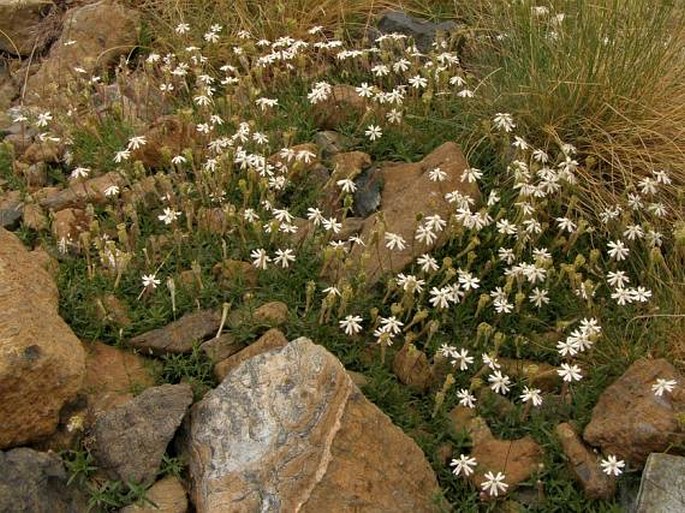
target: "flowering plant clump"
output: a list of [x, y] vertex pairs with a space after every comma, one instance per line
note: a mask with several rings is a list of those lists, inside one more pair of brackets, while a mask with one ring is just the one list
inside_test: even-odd
[[[556, 423], [589, 414], [589, 400], [615, 355], [634, 354], [635, 346], [614, 347], [614, 337], [634, 320], [656, 316], [661, 291], [649, 272], [667, 272], [669, 253], [680, 251], [671, 222], [675, 213], [659, 194], [672, 183], [672, 171], [655, 167], [637, 181], [624, 184], [617, 202], [589, 212], [582, 192], [588, 162], [579, 146], [583, 141], [531, 138], [518, 116], [493, 106], [477, 118], [467, 117], [486, 84], [471, 67], [464, 65], [454, 40], [438, 38], [430, 51], [420, 51], [405, 34], [382, 34], [367, 45], [351, 44], [316, 26], [300, 39], [286, 35], [267, 39], [243, 30], [231, 35], [221, 23], [198, 27], [178, 19], [173, 33], [179, 42], [177, 50], [144, 54], [137, 70], [144, 78], [151, 103], [130, 116], [123, 101], [89, 119], [48, 111], [24, 114], [16, 120], [65, 145], [69, 161], [64, 178], [74, 190], [107, 171], [114, 178], [85, 210], [88, 225], [53, 242], [64, 268], [80, 270], [85, 277], [80, 290], [65, 270], [67, 317], [85, 334], [116, 343], [194, 309], [224, 307], [251, 309], [257, 300], [287, 299], [292, 312], [286, 328], [289, 336], [307, 335], [330, 348], [349, 367], [373, 375], [365, 392], [403, 426], [430, 433], [426, 453], [445, 440], [456, 457], [431, 457], [449, 501], [458, 502], [464, 494], [494, 501], [515, 489], [504, 469], [489, 468], [471, 455], [471, 443], [446, 426], [450, 409], [460, 406], [482, 417], [501, 438], [531, 434], [544, 442]], [[314, 121], [336, 101], [340, 86], [347, 86], [359, 115], [336, 125], [337, 132], [374, 161], [422, 158], [445, 140], [445, 128], [457, 112], [486, 132], [477, 143], [464, 137], [469, 163], [453, 177], [447, 165], [425, 167], [422, 177], [430, 194], [450, 207], [419, 212], [409, 233], [390, 229], [381, 211], [370, 234], [361, 230], [354, 208], [369, 187], [363, 170], [351, 172], [312, 142]], [[395, 356], [409, 345], [420, 351], [433, 382], [421, 394], [404, 387], [393, 374]], [[370, 287], [364, 263], [387, 253], [389, 270], [395, 255], [411, 255], [411, 263], [399, 272], [387, 272], [379, 283]], [[100, 102], [106, 83], [80, 76], [69, 112], [77, 112], [84, 100]], [[118, 297], [132, 309], [133, 326], [115, 323], [106, 295]], [[544, 385], [536, 376], [520, 372], [512, 362], [524, 359], [553, 366]], [[663, 376], [650, 385], [655, 397], [665, 400], [681, 383]], [[136, 116], [155, 109], [173, 130], [147, 129]], [[612, 455], [598, 464], [605, 473], [619, 477], [625, 464]], [[538, 474], [540, 486], [565, 478], [553, 468]], [[97, 320], [73, 298], [92, 299]], [[447, 185], [454, 180], [481, 193], [475, 196]], [[124, 83], [132, 72], [123, 64], [114, 79]], [[241, 342], [251, 342], [250, 334], [232, 326]], [[94, 130], [103, 147], [88, 151]], [[505, 404], [507, 415], [497, 414], [497, 405]], [[200, 381], [212, 386], [205, 372]], [[535, 19], [549, 14], [535, 10]], [[430, 141], [420, 139], [430, 129]]]

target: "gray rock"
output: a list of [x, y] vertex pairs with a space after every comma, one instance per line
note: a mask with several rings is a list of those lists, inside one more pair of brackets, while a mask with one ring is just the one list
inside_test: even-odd
[[428, 513], [437, 509], [433, 499], [438, 484], [435, 476], [419, 447], [362, 395], [334, 356], [305, 338], [300, 338], [283, 347], [259, 354], [243, 362], [229, 373], [221, 384], [192, 409], [188, 444], [190, 473], [193, 485], [192, 496], [197, 513], [236, 513], [262, 511], [273, 513], [363, 512]]
[[435, 23], [410, 16], [403, 12], [399, 11], [391, 11], [382, 15], [378, 24], [378, 29], [382, 34], [395, 33], [403, 34], [413, 39], [418, 49], [422, 52], [429, 52], [438, 32], [449, 32], [455, 28], [456, 24], [452, 22]]
[[4, 513], [81, 513], [87, 511], [87, 505], [85, 499], [76, 487], [67, 487], [68, 476], [60, 458], [52, 453], [45, 453], [26, 448], [18, 448], [5, 452], [0, 451], [0, 510]]
[[635, 513], [682, 513], [685, 509], [685, 457], [659, 453], [651, 453], [648, 458], [645, 466], [639, 491], [637, 508]]
[[154, 481], [165, 451], [180, 424], [193, 398], [192, 390], [189, 384], [167, 385], [148, 389], [126, 404], [98, 415], [88, 445], [98, 466], [104, 470], [112, 479], [149, 483]]
[[353, 214], [357, 217], [366, 218], [378, 209], [381, 203], [381, 193], [383, 185], [382, 176], [377, 167], [372, 167], [362, 172], [362, 173], [356, 181], [357, 189], [354, 194], [353, 209]]
[[21, 200], [21, 193], [18, 191], [10, 191], [0, 196], [0, 227], [7, 229], [12, 229], [17, 227], [23, 213], [23, 204]]
[[188, 314], [162, 328], [156, 329], [137, 336], [130, 340], [130, 344], [134, 347], [142, 349], [152, 354], [159, 355], [186, 353], [191, 352], [194, 344], [216, 334], [222, 318], [218, 312], [206, 310]]

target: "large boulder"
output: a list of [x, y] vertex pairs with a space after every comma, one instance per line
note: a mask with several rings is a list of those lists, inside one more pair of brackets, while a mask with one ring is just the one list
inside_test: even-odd
[[[600, 446], [604, 454], [613, 454], [635, 466], [642, 466], [651, 452], [664, 452], [667, 448], [685, 442], [685, 432], [681, 418], [685, 411], [685, 390], [682, 385], [685, 379], [669, 362], [663, 359], [652, 360], [642, 359], [632, 364], [625, 373], [603, 392], [593, 410], [590, 422], [586, 427], [583, 434], [585, 441], [594, 446]], [[658, 378], [677, 381], [678, 385], [671, 393], [667, 392], [660, 396], [655, 395], [652, 388]]]
[[167, 384], [146, 390], [134, 399], [124, 405], [99, 414], [96, 419], [88, 444], [97, 465], [113, 479], [146, 483], [153, 482], [167, 447], [173, 437], [193, 399], [192, 388], [187, 384], [171, 385]]
[[[40, 38], [40, 24], [44, 17], [55, 6], [51, 0], [0, 0], [0, 50], [15, 55], [29, 55], [34, 50], [34, 46]], [[36, 49], [40, 51], [41, 47]]]
[[86, 499], [75, 486], [67, 486], [68, 476], [60, 458], [52, 453], [45, 453], [26, 448], [18, 448], [5, 452], [0, 451], [0, 511], [8, 513], [81, 513], [88, 510]]
[[[417, 216], [439, 215], [446, 222], [456, 209], [444, 196], [448, 193], [457, 191], [476, 200], [481, 196], [477, 185], [461, 181], [461, 177], [468, 164], [458, 145], [453, 142], [446, 142], [437, 148], [422, 160], [415, 163], [394, 163], [381, 166], [378, 170], [383, 187], [381, 194], [381, 211], [366, 218], [362, 225], [360, 237], [366, 242], [366, 247], [356, 243], [351, 252], [351, 258], [358, 260], [362, 267], [360, 274], [365, 275], [368, 284], [372, 285], [379, 280], [384, 272], [398, 273], [417, 256], [431, 251], [445, 241], [444, 230], [435, 241], [428, 244], [415, 240], [415, 232], [417, 228]], [[385, 233], [391, 233], [401, 236], [406, 242], [406, 247], [401, 250], [387, 248], [383, 238]], [[430, 181], [429, 172], [439, 167], [447, 175], [443, 182]], [[374, 243], [374, 235], [381, 238], [379, 243]]]
[[81, 343], [58, 314], [58, 294], [56, 286], [50, 275], [31, 255], [15, 235], [0, 227], [0, 448], [14, 447], [51, 434], [57, 426], [61, 407], [75, 397], [82, 384], [85, 371], [85, 354]]
[[137, 43], [140, 30], [139, 13], [109, 0], [103, 0], [99, 2], [72, 8], [65, 14], [62, 32], [59, 38], [53, 45], [47, 58], [36, 74], [29, 78], [27, 90], [40, 96], [53, 95], [68, 82], [81, 74], [73, 68], [78, 67], [85, 71], [84, 77], [88, 77], [94, 72], [118, 61], [121, 56], [130, 53]]
[[198, 513], [263, 511], [312, 513], [319, 512], [429, 512], [437, 509], [433, 500], [438, 487], [437, 481], [421, 449], [358, 391], [339, 361], [324, 349], [305, 338], [298, 338], [282, 348], [263, 353], [243, 362], [229, 373], [223, 382], [192, 408], [189, 441], [189, 466], [193, 485], [192, 496]]

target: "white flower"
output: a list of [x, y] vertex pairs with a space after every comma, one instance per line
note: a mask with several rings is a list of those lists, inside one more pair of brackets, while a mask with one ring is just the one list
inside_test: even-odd
[[436, 182], [440, 182], [444, 181], [447, 177], [447, 173], [440, 168], [441, 167], [437, 167], [429, 171], [428, 176], [430, 180]]
[[396, 279], [398, 286], [402, 287], [405, 292], [415, 293], [420, 294], [423, 290], [423, 285], [425, 285], [425, 280], [418, 279], [413, 275], [404, 275], [403, 273], [399, 273]]
[[406, 247], [406, 242], [403, 237], [398, 234], [390, 232], [386, 232], [384, 236], [386, 242], [385, 246], [391, 250], [396, 250], [403, 251]]
[[459, 404], [465, 407], [471, 408], [475, 408], [475, 404], [476, 400], [475, 396], [468, 391], [470, 390], [464, 389], [460, 389], [456, 394], [459, 400]]
[[401, 334], [401, 328], [404, 324], [393, 316], [387, 317], [389, 318], [380, 317], [380, 322], [382, 327], [384, 331], [391, 333], [394, 335]]
[[491, 384], [490, 383], [490, 388], [494, 391], [501, 394], [506, 394], [509, 390], [509, 385], [511, 384], [511, 380], [508, 376], [504, 375], [499, 370], [495, 370], [492, 374], [488, 376], [488, 380]]
[[426, 253], [420, 256], [417, 260], [417, 264], [420, 266], [422, 271], [426, 273], [433, 271], [438, 271], [439, 267], [435, 258], [430, 255]]
[[472, 290], [479, 288], [480, 279], [473, 276], [468, 272], [460, 271], [458, 280], [462, 287], [465, 291]]
[[524, 403], [530, 401], [536, 407], [542, 405], [542, 397], [540, 389], [532, 389], [526, 386], [523, 390], [523, 393], [519, 396]]
[[466, 168], [462, 174], [461, 179], [462, 182], [466, 181], [469, 183], [475, 183], [483, 176], [483, 172], [479, 169], [475, 168]]
[[655, 396], [659, 397], [663, 395], [664, 392], [671, 392], [677, 384], [678, 382], [674, 379], [669, 380], [662, 378], [657, 378], [656, 383], [653, 384], [651, 388]]
[[365, 134], [371, 141], [375, 141], [378, 139], [382, 136], [382, 131], [380, 126], [374, 125], [368, 125], [366, 132], [365, 130]]
[[493, 371], [500, 368], [502, 366], [497, 362], [497, 358], [491, 357], [486, 353], [482, 353], [481, 357], [484, 364], [488, 366]]
[[157, 287], [156, 286], [160, 284], [162, 282], [160, 280], [156, 278], [156, 274], [152, 273], [154, 274], [144, 275], [141, 277], [142, 283], [145, 288], [149, 287], [153, 289]]
[[273, 260], [275, 264], [279, 265], [283, 268], [288, 268], [291, 262], [294, 262], [296, 258], [294, 253], [292, 249], [284, 249], [286, 250], [277, 249], [275, 252], [277, 256]]
[[355, 183], [350, 179], [341, 179], [336, 182], [337, 185], [341, 188], [344, 193], [354, 193], [357, 189], [357, 187]]
[[89, 168], [83, 167], [76, 167], [72, 172], [70, 176], [71, 179], [86, 178], [89, 176], [90, 170]]
[[447, 287], [438, 288], [434, 287], [428, 292], [431, 296], [429, 301], [434, 308], [443, 309], [448, 308], [450, 303], [451, 295], [451, 290]]
[[619, 476], [623, 471], [623, 467], [625, 467], [625, 462], [622, 460], [618, 460], [615, 455], [610, 455], [605, 459], [601, 460], [600, 464], [604, 473], [610, 475]]
[[478, 464], [475, 458], [471, 457], [461, 454], [458, 459], [452, 459], [449, 466], [454, 467], [452, 471], [454, 475], [458, 476], [463, 473], [465, 477], [473, 474], [473, 468]]
[[368, 82], [363, 82], [360, 86], [355, 88], [356, 91], [359, 96], [363, 98], [370, 98], [374, 95], [373, 86], [369, 86]]
[[344, 319], [339, 321], [340, 328], [344, 330], [345, 334], [349, 335], [353, 335], [358, 333], [361, 331], [362, 327], [360, 323], [363, 321], [362, 317], [358, 315], [347, 315]]
[[389, 123], [393, 124], [397, 124], [401, 123], [403, 115], [401, 111], [400, 111], [395, 108], [394, 108], [387, 112], [386, 114], [386, 118]]
[[322, 212], [319, 208], [310, 207], [307, 211], [307, 216], [308, 220], [312, 221], [315, 226], [318, 226], [323, 223], [324, 219]]
[[36, 122], [36, 126], [40, 127], [44, 127], [48, 125], [49, 123], [53, 118], [51, 112], [47, 111], [38, 114]]
[[501, 492], [505, 493], [509, 485], [504, 483], [505, 475], [498, 471], [496, 476], [491, 472], [487, 472], [485, 475], [486, 480], [481, 484], [481, 488], [492, 496], [497, 496]]
[[181, 155], [176, 155], [171, 159], [171, 163], [175, 165], [179, 165], [187, 162], [187, 158]]
[[180, 23], [176, 26], [175, 31], [176, 33], [181, 35], [186, 33], [189, 32], [190, 28], [189, 24], [185, 23]]
[[130, 157], [130, 151], [128, 150], [122, 150], [117, 152], [116, 153], [114, 159], [113, 159], [115, 163], [121, 163], [121, 162], [129, 159]]
[[419, 75], [415, 75], [408, 80], [409, 83], [413, 88], [418, 89], [424, 88], [427, 86], [428, 82], [427, 78], [422, 77]]
[[113, 197], [118, 195], [120, 191], [120, 188], [116, 185], [109, 185], [104, 191], [104, 195], [107, 197]]
[[613, 272], [608, 272], [607, 277], [607, 281], [610, 285], [614, 287], [621, 288], [625, 285], [629, 283], [629, 279], [626, 275], [624, 271], [620, 271]]
[[571, 365], [567, 363], [561, 363], [561, 369], [558, 369], [557, 372], [563, 379], [563, 381], [570, 382], [574, 381], [578, 381], [582, 378], [581, 369], [576, 365]]
[[619, 261], [625, 260], [627, 255], [629, 254], [629, 250], [621, 240], [615, 241], [610, 241], [607, 245], [609, 249], [608, 252], [609, 256], [610, 256], [616, 260]]
[[538, 308], [541, 308], [543, 304], [547, 304], [551, 301], [547, 295], [549, 290], [545, 289], [540, 290], [537, 286], [529, 296], [529, 300]]
[[179, 217], [181, 213], [180, 211], [176, 211], [171, 208], [164, 208], [164, 214], [158, 215], [158, 219], [162, 221], [167, 225], [172, 224]]
[[452, 359], [451, 364], [456, 367], [458, 365], [460, 371], [464, 371], [468, 369], [469, 365], [473, 363], [474, 358], [468, 355], [468, 350], [461, 348], [457, 353], [456, 349], [451, 355]]
[[570, 233], [572, 233], [576, 230], [577, 226], [573, 221], [565, 217], [557, 217], [556, 220], [558, 225], [561, 230], [565, 230]]
[[516, 126], [511, 115], [507, 113], [497, 113], [493, 119], [494, 124], [497, 129], [502, 130], [506, 132], [511, 132]]
[[321, 221], [323, 226], [326, 231], [332, 231], [336, 234], [339, 233], [342, 228], [342, 223], [337, 221], [334, 217], [326, 218]]
[[147, 141], [145, 136], [134, 136], [129, 139], [127, 149], [130, 150], [135, 150], [140, 148], [145, 145]]
[[416, 230], [415, 239], [426, 244], [426, 245], [430, 245], [437, 240], [438, 237], [437, 234], [428, 227], [423, 225], [419, 225]]
[[268, 264], [271, 260], [264, 249], [260, 248], [251, 251], [250, 255], [253, 260], [253, 265], [259, 269], [265, 270]]

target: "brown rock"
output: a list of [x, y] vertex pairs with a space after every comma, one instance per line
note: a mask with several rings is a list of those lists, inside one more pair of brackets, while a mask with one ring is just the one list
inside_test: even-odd
[[85, 355], [81, 343], [58, 315], [58, 295], [56, 286], [48, 272], [33, 259], [16, 236], [0, 227], [0, 448], [6, 448], [26, 443], [52, 433], [58, 424], [60, 410], [64, 404], [73, 399], [81, 387], [85, 371]]
[[133, 158], [140, 161], [148, 168], [156, 169], [169, 164], [171, 158], [182, 153], [187, 148], [194, 146], [196, 130], [194, 124], [182, 121], [178, 116], [171, 115], [158, 118], [144, 134], [148, 143], [133, 152]]
[[75, 78], [79, 74], [73, 69], [76, 63], [86, 71], [86, 77], [94, 72], [118, 61], [120, 56], [128, 54], [136, 45], [140, 28], [137, 12], [111, 1], [100, 1], [95, 3], [70, 9], [64, 16], [63, 29], [59, 38], [52, 46], [48, 56], [37, 73], [29, 78], [27, 89], [30, 93], [29, 98], [35, 94], [45, 97], [58, 92], [60, 87]]
[[188, 508], [188, 502], [186, 492], [180, 480], [173, 476], [167, 476], [154, 484], [150, 489], [148, 489], [145, 496], [146, 500], [145, 504], [139, 504], [127, 506], [119, 510], [119, 513], [186, 513]]
[[284, 324], [288, 318], [288, 308], [285, 303], [278, 301], [274, 301], [263, 304], [253, 311], [249, 308], [242, 308], [231, 313], [228, 319], [228, 325], [232, 327], [237, 327], [246, 324], [254, 326], [264, 326], [275, 327]]
[[48, 226], [48, 219], [45, 213], [41, 207], [34, 203], [29, 203], [24, 205], [23, 214], [23, 222], [26, 227], [38, 231], [46, 230]]
[[193, 399], [192, 389], [189, 384], [167, 385], [147, 389], [138, 396], [124, 405], [98, 415], [90, 437], [87, 442], [97, 465], [112, 479], [148, 483], [154, 480], [168, 444], [173, 437]]
[[354, 371], [347, 370], [348, 375], [353, 382], [358, 388], [362, 389], [369, 384], [369, 379], [362, 373]]
[[131, 325], [131, 321], [128, 313], [128, 309], [122, 301], [113, 294], [107, 294], [101, 298], [97, 299], [98, 315], [101, 321], [106, 323], [110, 323], [120, 327], [127, 327]]
[[353, 180], [360, 175], [363, 170], [371, 165], [371, 158], [367, 153], [359, 151], [352, 151], [337, 154], [331, 158], [331, 163], [333, 167], [331, 178], [335, 181], [343, 179], [349, 179]]
[[485, 479], [484, 475], [489, 471], [494, 473], [501, 472], [506, 476], [505, 483], [509, 485], [508, 494], [522, 482], [530, 478], [535, 472], [539, 470], [542, 463], [543, 452], [539, 445], [529, 436], [514, 440], [503, 440], [495, 438], [484, 420], [480, 417], [474, 417], [467, 421], [466, 429], [472, 440], [473, 444], [471, 455], [478, 463], [469, 479], [478, 487]]
[[273, 301], [264, 304], [257, 308], [253, 313], [250, 320], [255, 324], [273, 326], [279, 326], [285, 323], [288, 319], [288, 307], [284, 302], [278, 301]]
[[602, 471], [598, 456], [591, 451], [583, 442], [571, 425], [567, 423], [561, 423], [555, 429], [557, 437], [561, 443], [564, 453], [568, 460], [568, 465], [575, 478], [583, 488], [587, 497], [591, 499], [609, 500], [615, 493], [616, 481]]
[[516, 381], [522, 380], [526, 382], [529, 386], [540, 389], [544, 392], [552, 392], [558, 389], [561, 385], [562, 381], [561, 377], [557, 372], [557, 367], [547, 363], [521, 359], [499, 358], [498, 361], [503, 367], [503, 372]]
[[241, 342], [237, 341], [233, 335], [229, 333], [224, 333], [218, 337], [210, 339], [202, 343], [200, 349], [214, 362], [219, 362], [229, 357], [242, 350], [246, 346]]
[[[29, 56], [34, 49], [34, 44], [38, 43], [41, 22], [54, 6], [53, 2], [49, 0], [30, 0], [12, 1], [2, 0], [0, 4], [0, 50], [14, 55]], [[36, 50], [40, 51], [43, 47], [39, 46]]]
[[257, 269], [249, 263], [237, 260], [228, 259], [216, 264], [213, 268], [213, 272], [222, 288], [229, 288], [237, 284], [241, 284], [247, 287], [255, 287], [257, 284]]
[[211, 233], [219, 235], [223, 235], [227, 233], [231, 227], [231, 225], [225, 211], [221, 207], [207, 208], [202, 207], [198, 210], [197, 217], [197, 224], [199, 229]]
[[329, 159], [333, 156], [353, 146], [354, 142], [349, 138], [335, 131], [320, 131], [315, 134], [314, 141], [321, 150], [323, 159]]
[[231, 371], [224, 381], [192, 409], [189, 443], [190, 471], [193, 485], [192, 498], [198, 513], [272, 511], [298, 511], [302, 513], [338, 512], [361, 512], [427, 513], [438, 510], [433, 497], [438, 488], [436, 477], [420, 449], [355, 387], [339, 361], [321, 347], [302, 337], [284, 347], [253, 357]]
[[[454, 142], [446, 142], [418, 163], [396, 164], [381, 167], [379, 171], [384, 185], [381, 195], [381, 211], [366, 218], [364, 222], [361, 237], [367, 244], [366, 246], [356, 245], [352, 248], [351, 258], [358, 263], [363, 262], [361, 269], [368, 285], [375, 284], [384, 272], [398, 273], [419, 254], [429, 252], [444, 241], [444, 237], [439, 237], [435, 243], [428, 245], [414, 240], [418, 214], [430, 215], [439, 214], [444, 220], [448, 220], [455, 208], [445, 198], [445, 194], [457, 190], [476, 199], [480, 196], [476, 185], [461, 182], [461, 174], [468, 165], [459, 147]], [[377, 244], [371, 243], [374, 231], [380, 231], [378, 235], [383, 242], [384, 233], [381, 229], [381, 218], [385, 224], [385, 233], [394, 233], [404, 238], [407, 247], [401, 251], [388, 249], [384, 243]], [[444, 182], [433, 182], [428, 177], [428, 172], [439, 166], [448, 175]], [[361, 258], [366, 251], [368, 258]]]
[[74, 183], [67, 188], [58, 192], [49, 194], [40, 201], [41, 206], [56, 212], [68, 207], [82, 207], [88, 203], [99, 204], [103, 204], [107, 202], [105, 191], [111, 186], [117, 186], [122, 187], [124, 182], [123, 178], [117, 172], [111, 172], [80, 182]]
[[78, 243], [80, 235], [89, 229], [91, 220], [84, 209], [67, 208], [55, 213], [52, 224], [52, 231], [53, 235], [57, 241], [65, 240]]
[[154, 385], [155, 381], [152, 371], [152, 365], [142, 357], [99, 342], [93, 342], [87, 346], [86, 367], [86, 374], [82, 389], [88, 397], [88, 405], [92, 412], [96, 413], [109, 410], [122, 405], [134, 398], [135, 394]]
[[367, 104], [364, 98], [360, 97], [353, 86], [342, 84], [333, 85], [329, 98], [318, 103], [313, 106], [313, 117], [317, 126], [322, 129], [334, 129], [350, 121], [361, 119], [364, 113], [367, 109]]
[[393, 371], [401, 382], [419, 391], [424, 392], [430, 387], [432, 379], [432, 371], [426, 355], [412, 344], [405, 344], [396, 355], [393, 361]]
[[457, 433], [464, 431], [468, 432], [471, 422], [476, 416], [475, 410], [464, 406], [458, 405], [451, 410], [448, 415], [452, 426]]
[[685, 380], [669, 362], [663, 359], [652, 360], [642, 359], [632, 364], [625, 373], [603, 392], [593, 410], [591, 420], [584, 430], [583, 437], [588, 444], [601, 447], [603, 454], [613, 454], [634, 466], [643, 466], [650, 452], [663, 452], [672, 445], [685, 441], [685, 433], [678, 417], [685, 412], [685, 395], [680, 387], [671, 393], [666, 392], [660, 397], [655, 396], [651, 389], [657, 378], [674, 379], [682, 384]]
[[221, 361], [214, 366], [214, 373], [218, 381], [222, 381], [228, 374], [232, 370], [238, 366], [243, 362], [257, 355], [284, 347], [289, 342], [284, 334], [275, 328], [269, 330], [265, 333], [255, 342], [226, 359]]
[[42, 162], [49, 163], [59, 163], [62, 153], [62, 149], [58, 143], [50, 141], [49, 141], [31, 143], [24, 152], [21, 158], [23, 161], [29, 164], [37, 164]]
[[188, 353], [192, 351], [194, 344], [199, 343], [211, 336], [215, 335], [220, 326], [221, 317], [216, 311], [205, 310], [187, 314], [164, 327], [150, 331], [132, 338], [129, 342], [131, 346], [138, 348], [150, 354], [161, 355], [172, 353]]

